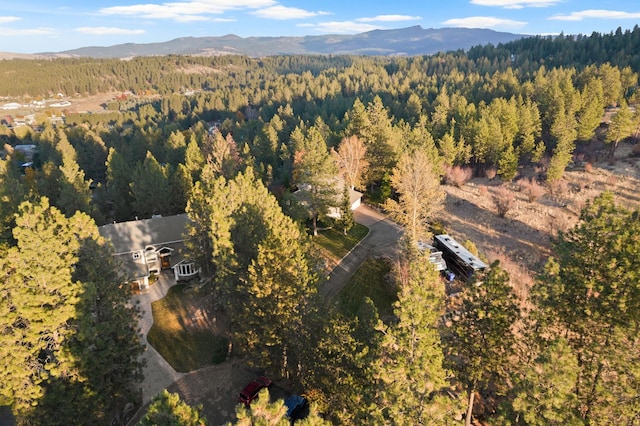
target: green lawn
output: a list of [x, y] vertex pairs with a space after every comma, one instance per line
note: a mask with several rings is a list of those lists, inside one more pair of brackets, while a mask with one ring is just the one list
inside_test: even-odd
[[355, 224], [346, 236], [345, 234], [339, 230], [333, 228], [319, 231], [317, 236], [313, 237], [313, 242], [322, 248], [337, 260], [341, 259], [343, 257], [363, 238], [368, 234], [368, 227], [359, 224]]
[[196, 317], [203, 318], [193, 314], [201, 307], [204, 296], [195, 292], [184, 292], [185, 285], [176, 285], [169, 289], [168, 294], [162, 299], [152, 303], [152, 308], [154, 323], [147, 337], [148, 341], [172, 366], [177, 372], [187, 372], [224, 361], [227, 353], [228, 341], [225, 337], [216, 334], [206, 326], [202, 326], [207, 320], [193, 321]]
[[369, 297], [374, 303], [381, 318], [387, 317], [393, 314], [393, 304], [397, 299], [397, 294], [395, 289], [386, 281], [385, 276], [391, 271], [391, 266], [388, 260], [384, 259], [367, 259], [354, 274], [340, 292], [338, 296], [338, 303], [341, 310], [347, 314], [356, 315], [364, 301], [365, 297]]

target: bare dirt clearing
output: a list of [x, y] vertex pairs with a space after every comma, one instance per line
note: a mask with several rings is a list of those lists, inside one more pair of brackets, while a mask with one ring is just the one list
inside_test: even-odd
[[88, 112], [97, 113], [105, 110], [104, 109], [103, 105], [110, 101], [115, 99], [115, 97], [120, 93], [104, 93], [90, 96], [86, 96], [75, 98], [70, 98], [69, 100], [72, 104], [69, 110], [75, 112]]
[[[564, 231], [575, 225], [585, 204], [606, 190], [614, 192], [617, 203], [628, 208], [637, 207], [640, 203], [640, 158], [630, 157], [633, 145], [621, 144], [616, 153], [616, 161], [594, 163], [590, 171], [574, 169], [567, 170], [558, 190], [553, 195], [548, 191], [536, 201], [530, 203], [520, 189], [518, 182], [504, 184], [515, 192], [516, 202], [505, 218], [498, 217], [492, 198], [501, 183], [499, 179], [476, 178], [460, 188], [449, 185], [445, 187], [447, 194], [443, 223], [450, 234], [461, 242], [470, 240], [476, 244], [480, 253], [492, 259], [493, 254], [502, 252], [515, 262], [531, 270], [540, 266], [550, 254], [549, 250], [551, 239], [559, 230]], [[530, 176], [535, 172], [523, 170], [525, 175]]]

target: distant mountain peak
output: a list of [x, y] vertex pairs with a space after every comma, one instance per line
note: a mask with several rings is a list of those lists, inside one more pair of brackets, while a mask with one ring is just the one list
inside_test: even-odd
[[352, 35], [335, 34], [312, 36], [251, 37], [245, 38], [232, 34], [221, 36], [193, 37], [183, 37], [164, 42], [143, 44], [129, 43], [104, 47], [87, 47], [59, 52], [53, 52], [38, 54], [47, 56], [121, 58], [136, 56], [153, 56], [174, 54], [187, 55], [240, 54], [255, 57], [274, 55], [307, 54], [340, 54], [397, 56], [402, 55], [422, 55], [470, 48], [477, 45], [506, 43], [526, 36], [522, 35], [483, 29], [455, 28], [425, 29], [418, 25], [389, 30], [379, 29]]

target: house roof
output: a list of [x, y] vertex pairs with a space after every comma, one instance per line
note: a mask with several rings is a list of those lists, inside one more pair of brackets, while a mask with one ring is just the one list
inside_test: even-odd
[[350, 202], [353, 206], [353, 203], [360, 199], [363, 195], [363, 193], [357, 191], [352, 189], [349, 189], [349, 196]]
[[122, 273], [127, 280], [134, 280], [139, 279], [150, 276], [148, 264], [144, 263], [137, 262], [132, 259], [131, 255], [121, 255], [116, 257], [120, 265]]
[[172, 243], [181, 242], [184, 240], [183, 234], [186, 233], [186, 226], [189, 221], [189, 217], [185, 214], [172, 216], [160, 217], [116, 223], [104, 225], [99, 227], [100, 234], [111, 241], [115, 250], [115, 254], [122, 254], [144, 249], [147, 245], [152, 245], [158, 248], [171, 245]]

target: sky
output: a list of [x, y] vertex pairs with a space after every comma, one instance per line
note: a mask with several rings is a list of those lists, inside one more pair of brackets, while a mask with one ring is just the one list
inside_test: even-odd
[[593, 32], [608, 33], [620, 27], [625, 31], [640, 23], [640, 0], [634, 0], [355, 0], [63, 0], [2, 0], [0, 11], [0, 51], [19, 53], [56, 52], [89, 46], [108, 46], [125, 43], [147, 43], [168, 41], [180, 37], [219, 36], [233, 34], [243, 37], [258, 36], [293, 36], [360, 33], [376, 29], [395, 29], [418, 25], [427, 28], [457, 27], [484, 28], [521, 34], [589, 34]]

